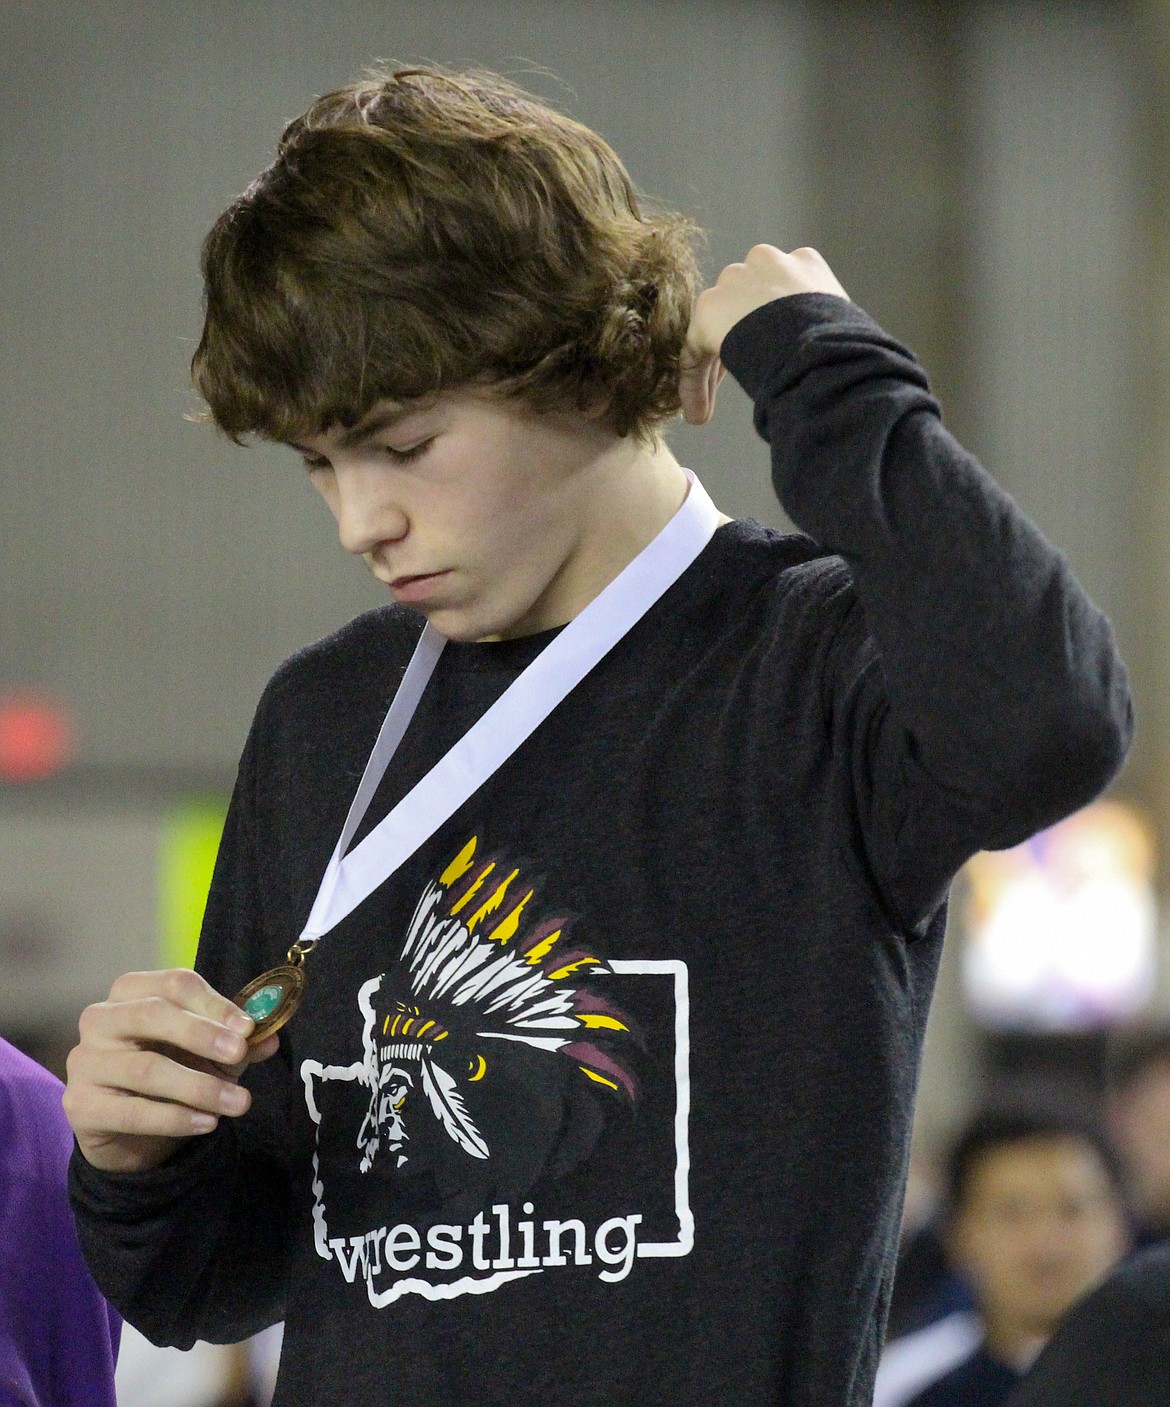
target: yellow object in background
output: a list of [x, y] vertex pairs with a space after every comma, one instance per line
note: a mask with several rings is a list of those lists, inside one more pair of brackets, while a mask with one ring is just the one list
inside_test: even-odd
[[183, 802], [164, 818], [158, 853], [158, 931], [160, 943], [160, 962], [163, 967], [193, 967], [202, 920], [227, 811], [227, 802], [217, 798], [200, 798]]

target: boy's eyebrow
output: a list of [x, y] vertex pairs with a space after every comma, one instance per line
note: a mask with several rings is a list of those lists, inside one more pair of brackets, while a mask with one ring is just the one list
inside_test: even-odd
[[[387, 430], [409, 416], [429, 408], [435, 402], [432, 398], [415, 400], [395, 407], [388, 407], [370, 413], [356, 424], [342, 433], [337, 440], [339, 448], [350, 449]], [[297, 442], [289, 442], [291, 448], [303, 454], [311, 453], [307, 447]]]
[[351, 448], [392, 427], [397, 423], [421, 408], [417, 403], [393, 408], [386, 408], [368, 415], [341, 435], [338, 442], [341, 448]]

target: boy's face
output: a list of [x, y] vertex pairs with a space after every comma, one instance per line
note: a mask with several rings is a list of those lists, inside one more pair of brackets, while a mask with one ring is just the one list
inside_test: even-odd
[[1071, 1136], [1030, 1138], [987, 1150], [973, 1167], [963, 1204], [952, 1226], [952, 1250], [970, 1280], [981, 1311], [994, 1321], [1009, 1321], [1037, 1336], [1047, 1336], [1074, 1301], [1089, 1290], [1127, 1249], [1127, 1233], [1117, 1193], [1097, 1151], [1091, 1144]]
[[303, 454], [313, 482], [336, 518], [342, 545], [362, 558], [395, 599], [422, 612], [442, 634], [457, 642], [522, 635], [565, 623], [615, 574], [608, 559], [622, 546], [611, 530], [613, 474], [637, 447], [578, 415], [536, 415], [519, 402], [454, 390], [425, 403], [380, 403], [351, 432], [337, 428], [295, 446]]

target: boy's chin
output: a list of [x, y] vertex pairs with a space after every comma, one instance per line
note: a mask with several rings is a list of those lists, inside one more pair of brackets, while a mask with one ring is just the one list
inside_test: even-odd
[[490, 617], [476, 617], [458, 612], [435, 611], [427, 614], [430, 624], [450, 641], [459, 644], [499, 642], [508, 639], [518, 638], [536, 632], [523, 619], [512, 622], [501, 622]]
[[453, 644], [464, 644], [497, 641], [506, 638], [507, 631], [486, 620], [473, 618], [461, 612], [437, 610], [422, 613], [433, 628]]

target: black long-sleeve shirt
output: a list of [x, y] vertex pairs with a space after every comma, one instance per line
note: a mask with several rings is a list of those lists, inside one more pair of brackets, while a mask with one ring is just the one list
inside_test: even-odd
[[[464, 1404], [711, 1404], [868, 1407], [888, 1299], [919, 1056], [953, 873], [976, 849], [1013, 844], [1090, 800], [1121, 766], [1131, 728], [1127, 682], [1106, 621], [1084, 596], [1064, 561], [943, 427], [920, 366], [852, 303], [802, 294], [757, 310], [728, 334], [723, 360], [753, 398], [781, 502], [807, 535], [781, 535], [746, 521], [722, 526], [697, 561], [498, 772], [308, 958], [308, 996], [274, 1059], [248, 1072], [254, 1107], [149, 1174], [104, 1176], [75, 1156], [72, 1196], [97, 1281], [132, 1323], [160, 1342], [238, 1338], [283, 1315], [286, 1326], [278, 1405], [439, 1400]], [[419, 618], [392, 606], [367, 614], [282, 666], [264, 694], [245, 750], [204, 925], [198, 968], [226, 994], [277, 961], [302, 927], [372, 743], [418, 633]], [[375, 822], [487, 708], [550, 637], [448, 646], [370, 811]], [[533, 1036], [554, 1007], [564, 1018], [562, 1045]]]

